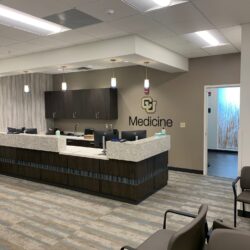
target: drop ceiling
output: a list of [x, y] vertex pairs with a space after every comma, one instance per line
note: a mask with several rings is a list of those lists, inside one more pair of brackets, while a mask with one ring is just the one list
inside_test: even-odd
[[[41, 37], [22, 31], [12, 28], [0, 25], [0, 61], [25, 55], [45, 51], [49, 51], [61, 48], [108, 39], [130, 35], [137, 35], [165, 48], [177, 53], [187, 58], [190, 58], [240, 52], [241, 46], [241, 24], [250, 22], [250, 17], [249, 13], [250, 5], [250, 1], [242, 0], [190, 0], [189, 2], [149, 12], [143, 13], [127, 5], [123, 2], [119, 0], [59, 0], [0, 0], [1, 5], [2, 4], [41, 18], [66, 11], [75, 8], [103, 22], [72, 30], [66, 32], [46, 37]], [[216, 48], [202, 48], [194, 42], [187, 38], [187, 34], [201, 30], [217, 30], [227, 44]], [[114, 14], [110, 14], [110, 10], [114, 10]]]

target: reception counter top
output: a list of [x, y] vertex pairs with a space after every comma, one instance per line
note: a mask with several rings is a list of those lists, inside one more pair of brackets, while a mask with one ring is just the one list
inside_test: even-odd
[[143, 139], [136, 141], [116, 142], [108, 141], [107, 146], [106, 155], [102, 154], [102, 149], [96, 148], [85, 147], [75, 146], [66, 146], [66, 140], [68, 139], [83, 140], [83, 138], [68, 136], [42, 135], [42, 134], [33, 135], [29, 134], [12, 134], [0, 133], [0, 146], [12, 147], [26, 149], [37, 150], [51, 152], [55, 152], [64, 155], [69, 155], [97, 159], [106, 160], [111, 159], [127, 161], [138, 162], [156, 155], [169, 150], [170, 148], [170, 135], [160, 136], [155, 136]]
[[2, 132], [0, 134], [0, 146], [13, 147], [27, 149], [38, 150], [52, 152], [58, 152], [62, 151], [66, 149], [66, 137], [52, 135], [34, 134], [9, 134]]
[[94, 159], [109, 160], [109, 158], [104, 154], [102, 149], [96, 148], [85, 147], [73, 146], [65, 146], [67, 147], [63, 150], [59, 152], [62, 155], [66, 155], [73, 156], [90, 158]]
[[127, 161], [138, 162], [156, 155], [167, 151], [170, 150], [170, 137], [169, 135], [166, 135], [162, 136], [155, 136], [143, 139], [136, 141], [127, 141], [122, 143], [109, 141], [107, 143], [107, 157], [110, 159], [122, 160]]

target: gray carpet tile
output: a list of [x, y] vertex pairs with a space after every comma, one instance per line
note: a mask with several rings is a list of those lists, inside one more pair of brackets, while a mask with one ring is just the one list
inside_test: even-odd
[[[81, 250], [85, 249], [90, 250], [95, 249], [106, 250], [117, 249], [126, 244], [136, 247], [155, 231], [162, 227], [163, 216], [165, 209], [176, 209], [196, 213], [200, 204], [205, 203], [209, 205], [208, 220], [210, 227], [213, 220], [219, 218], [231, 225], [233, 224], [233, 196], [231, 184], [231, 180], [227, 179], [170, 171], [169, 184], [145, 200], [138, 205], [134, 205], [125, 203], [70, 190], [37, 183], [0, 175], [0, 249], [9, 250], [26, 250], [64, 250], [68, 249]], [[175, 215], [169, 215], [167, 222], [167, 227], [172, 230], [178, 230], [191, 220]], [[238, 217], [238, 228], [250, 231], [250, 219]]]

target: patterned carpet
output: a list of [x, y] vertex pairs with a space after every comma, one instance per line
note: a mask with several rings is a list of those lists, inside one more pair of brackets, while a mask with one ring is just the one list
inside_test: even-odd
[[[205, 203], [209, 205], [208, 220], [210, 224], [216, 218], [222, 218], [227, 223], [232, 225], [233, 217], [233, 195], [230, 180], [224, 179], [170, 171], [169, 185], [156, 193], [138, 205], [133, 205], [69, 190], [31, 182], [0, 175], [0, 250], [11, 249], [17, 250], [22, 249], [38, 250], [43, 249], [49, 250], [106, 249], [118, 249], [124, 244], [136, 247], [150, 235], [162, 226], [163, 213], [167, 209], [177, 209], [196, 213], [200, 204]], [[174, 230], [179, 229], [190, 220], [179, 216], [171, 215], [168, 220], [167, 227]], [[238, 218], [238, 228], [250, 230], [250, 219]]]

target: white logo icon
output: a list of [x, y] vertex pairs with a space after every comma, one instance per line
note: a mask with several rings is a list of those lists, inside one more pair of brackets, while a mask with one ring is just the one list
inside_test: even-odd
[[141, 103], [142, 109], [144, 109], [147, 113], [151, 114], [156, 112], [156, 109], [157, 101], [153, 100], [153, 98], [149, 96], [146, 96], [142, 98]]

